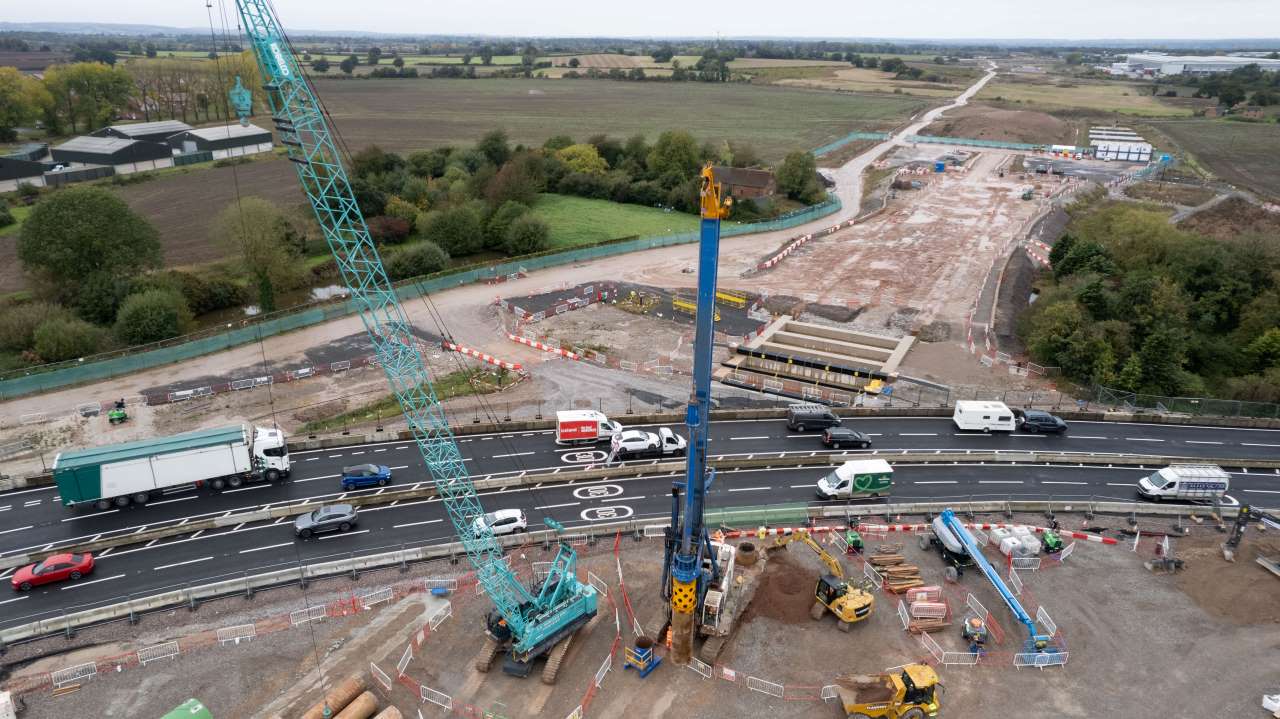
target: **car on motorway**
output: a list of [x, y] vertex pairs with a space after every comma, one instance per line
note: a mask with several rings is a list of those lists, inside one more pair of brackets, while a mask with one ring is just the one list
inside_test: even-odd
[[527, 531], [527, 519], [523, 510], [517, 509], [505, 509], [484, 514], [473, 521], [473, 531], [478, 535], [487, 525], [495, 535], [502, 535]]
[[37, 563], [25, 566], [16, 571], [11, 578], [11, 584], [15, 591], [27, 591], [36, 586], [66, 580], [75, 581], [93, 572], [95, 561], [91, 553], [63, 553], [52, 555]]
[[626, 430], [614, 436], [611, 445], [611, 454], [618, 459], [626, 459], [665, 456], [669, 455], [680, 456], [684, 455], [687, 449], [687, 443], [685, 439], [668, 428], [662, 427], [655, 433], [638, 430]]
[[346, 532], [355, 527], [358, 521], [358, 515], [355, 507], [349, 504], [335, 504], [321, 507], [311, 512], [298, 516], [295, 520], [295, 534], [301, 538], [308, 538], [314, 534], [337, 531]]
[[822, 442], [825, 446], [837, 449], [844, 447], [854, 447], [865, 449], [871, 447], [871, 438], [866, 434], [852, 429], [841, 427], [833, 427], [825, 430], [822, 436]]
[[1020, 430], [1030, 433], [1044, 432], [1049, 433], [1065, 433], [1068, 428], [1068, 424], [1060, 418], [1048, 412], [1033, 409], [1025, 410], [1014, 409], [1015, 422]]
[[343, 468], [341, 486], [344, 491], [351, 491], [358, 488], [374, 486], [384, 486], [391, 482], [392, 472], [390, 468], [385, 465], [369, 464], [363, 464]]
[[818, 430], [841, 425], [841, 420], [827, 406], [815, 403], [791, 404], [787, 410], [787, 426], [790, 430], [803, 432], [809, 430]]

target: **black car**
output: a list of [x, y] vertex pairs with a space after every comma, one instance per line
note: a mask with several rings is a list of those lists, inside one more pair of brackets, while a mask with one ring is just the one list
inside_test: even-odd
[[1068, 428], [1068, 424], [1060, 418], [1042, 410], [1025, 410], [1015, 412], [1015, 420], [1021, 430], [1030, 433], [1044, 432], [1049, 433], [1065, 433]]
[[825, 430], [822, 437], [822, 441], [825, 446], [837, 449], [844, 447], [856, 447], [864, 449], [871, 447], [871, 441], [869, 436], [859, 431], [840, 427], [833, 427]]
[[298, 516], [295, 521], [295, 532], [297, 536], [306, 539], [314, 534], [334, 531], [345, 532], [355, 527], [358, 519], [355, 507], [348, 504], [337, 504], [322, 507], [312, 512]]

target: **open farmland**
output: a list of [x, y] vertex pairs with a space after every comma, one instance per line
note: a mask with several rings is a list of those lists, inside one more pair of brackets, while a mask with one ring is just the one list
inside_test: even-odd
[[777, 161], [789, 151], [816, 147], [856, 130], [877, 130], [891, 127], [924, 106], [919, 98], [870, 96], [731, 84], [679, 83], [632, 83], [580, 80], [575, 81], [506, 79], [480, 81], [407, 79], [360, 82], [320, 82], [318, 89], [349, 146], [357, 148], [376, 143], [389, 150], [404, 151], [441, 146], [470, 144], [490, 129], [505, 128], [513, 142], [539, 145], [552, 135], [567, 134], [579, 140], [601, 132], [622, 138], [641, 132], [652, 140], [664, 129], [685, 129], [701, 140], [717, 141], [729, 139], [752, 143], [766, 160]]
[[555, 194], [541, 194], [534, 206], [534, 212], [548, 222], [550, 230], [550, 247], [556, 250], [630, 236], [649, 236], [682, 232], [697, 232], [700, 219], [694, 215], [634, 205]]
[[954, 97], [977, 78], [966, 78], [946, 83], [904, 80], [897, 79], [894, 74], [872, 69], [850, 67], [846, 62], [836, 66], [805, 67], [795, 66], [767, 66], [750, 70], [753, 82], [840, 91], [868, 93], [904, 94], [933, 98]]
[[1178, 122], [1151, 122], [1153, 127], [1167, 136], [1183, 150], [1192, 154], [1197, 162], [1223, 179], [1274, 199], [1280, 198], [1280, 167], [1275, 159], [1280, 156], [1280, 124], [1237, 122], [1226, 120], [1198, 119]]
[[1190, 116], [1193, 112], [1189, 107], [1170, 105], [1151, 95], [1149, 86], [1113, 81], [1096, 81], [1050, 76], [1010, 76], [1003, 73], [983, 88], [976, 98], [988, 102], [1004, 102], [1017, 109], [1021, 106], [1037, 110], [1112, 113], [1120, 113], [1143, 116], [1166, 117]]

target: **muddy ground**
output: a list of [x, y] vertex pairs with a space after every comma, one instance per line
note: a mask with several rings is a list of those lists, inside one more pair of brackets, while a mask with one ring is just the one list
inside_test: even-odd
[[945, 117], [926, 127], [920, 134], [993, 140], [1034, 144], [1073, 144], [1076, 139], [1072, 124], [1047, 113], [1033, 111], [1001, 109], [982, 104], [973, 104], [948, 113]]

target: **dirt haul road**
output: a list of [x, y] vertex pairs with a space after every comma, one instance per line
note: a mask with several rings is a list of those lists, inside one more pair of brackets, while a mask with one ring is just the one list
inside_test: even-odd
[[[634, 279], [670, 287], [691, 285], [694, 277], [680, 270], [696, 266], [696, 243], [655, 249], [538, 271], [525, 278], [500, 285], [471, 284], [432, 295], [434, 310], [448, 321], [447, 331], [458, 343], [492, 353], [506, 360], [530, 364], [541, 359], [542, 353], [505, 340], [489, 305], [499, 291], [505, 298], [537, 293], [542, 288], [563, 283]], [[262, 362], [265, 356], [278, 363], [299, 359], [306, 348], [327, 344], [364, 330], [360, 318], [353, 316], [263, 340], [261, 345], [247, 345], [185, 362], [55, 392], [15, 399], [0, 404], [0, 416], [13, 417], [139, 393], [143, 389], [183, 382], [184, 378], [227, 375]], [[894, 135], [832, 172], [843, 210], [820, 220], [788, 230], [722, 239], [720, 281], [731, 288], [743, 284], [739, 274], [771, 249], [796, 236], [824, 228], [857, 215], [860, 210], [863, 171], [888, 149], [906, 144], [904, 138], [919, 131], [948, 109], [965, 105], [995, 74], [994, 68], [949, 105], [930, 110]], [[405, 302], [404, 307], [410, 321], [424, 329], [441, 334], [422, 299]]]

